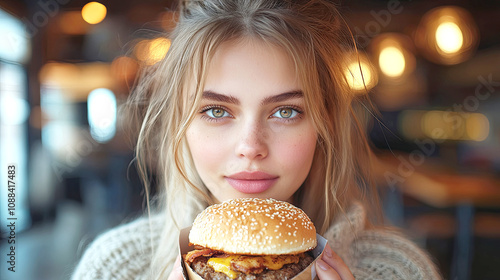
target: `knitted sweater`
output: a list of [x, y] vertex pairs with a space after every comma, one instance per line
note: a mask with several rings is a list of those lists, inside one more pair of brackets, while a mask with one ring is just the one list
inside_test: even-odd
[[[391, 231], [380, 229], [365, 229], [366, 213], [362, 205], [354, 204], [349, 210], [346, 215], [336, 221], [323, 236], [327, 239], [333, 250], [341, 257], [352, 272], [356, 279], [426, 279], [442, 279], [428, 255], [410, 241], [398, 234]], [[154, 216], [150, 224], [147, 218], [142, 218], [108, 231], [95, 240], [86, 251], [75, 270], [72, 280], [89, 279], [148, 279], [149, 267], [152, 256], [152, 247], [157, 248], [162, 230], [163, 216]], [[176, 248], [168, 248], [172, 250], [179, 250]]]

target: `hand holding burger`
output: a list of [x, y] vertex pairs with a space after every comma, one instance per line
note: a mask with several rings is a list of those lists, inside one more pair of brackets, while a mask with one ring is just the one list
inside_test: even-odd
[[190, 252], [183, 256], [185, 263], [191, 267], [196, 273], [206, 279], [291, 279], [313, 262], [313, 258], [308, 252], [316, 247], [317, 243], [315, 227], [306, 214], [300, 209], [289, 203], [270, 199], [254, 199], [242, 198], [227, 201], [220, 204], [212, 205], [199, 214], [195, 220], [189, 235], [189, 242], [195, 246], [195, 250]]

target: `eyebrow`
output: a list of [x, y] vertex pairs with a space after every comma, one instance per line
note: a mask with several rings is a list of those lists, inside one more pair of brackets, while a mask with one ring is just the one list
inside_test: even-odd
[[228, 103], [238, 105], [240, 104], [240, 101], [236, 98], [232, 96], [229, 96], [221, 94], [208, 90], [209, 91], [204, 91], [202, 94], [202, 98], [214, 101]]
[[303, 97], [303, 92], [300, 90], [296, 90], [292, 91], [283, 93], [273, 96], [267, 97], [262, 101], [262, 105], [264, 105], [272, 103], [277, 103], [285, 101], [290, 99], [301, 98]]
[[[303, 92], [300, 90], [295, 90], [264, 98], [261, 103], [261, 105], [264, 105], [272, 103], [277, 103], [285, 101], [290, 99], [301, 98], [303, 97]], [[207, 90], [202, 93], [202, 98], [214, 101], [228, 103], [238, 105], [240, 105], [240, 101], [235, 97], [217, 93], [213, 91]]]

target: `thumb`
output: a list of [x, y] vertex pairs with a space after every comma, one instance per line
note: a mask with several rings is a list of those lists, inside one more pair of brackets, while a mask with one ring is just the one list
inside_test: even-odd
[[316, 270], [318, 278], [322, 280], [340, 280], [342, 279], [338, 273], [329, 265], [321, 259], [316, 260]]

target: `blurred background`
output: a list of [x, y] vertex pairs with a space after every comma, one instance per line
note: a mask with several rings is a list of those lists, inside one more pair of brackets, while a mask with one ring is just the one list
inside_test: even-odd
[[[125, 132], [120, 107], [126, 100], [138, 67], [155, 63], [165, 55], [170, 43], [168, 39], [154, 39], [160, 33], [174, 26], [173, 0], [114, 0], [95, 2], [76, 0], [0, 0], [0, 163], [1, 169], [0, 210], [1, 238], [0, 279], [68, 279], [84, 248], [101, 232], [140, 215], [144, 208], [143, 189], [133, 164], [133, 143]], [[380, 114], [368, 123], [368, 135], [380, 161], [377, 166], [385, 213], [392, 224], [397, 225], [416, 242], [429, 251], [446, 279], [500, 279], [500, 83], [500, 1], [494, 0], [400, 0], [345, 0], [337, 1], [357, 41], [361, 55], [346, 56], [353, 64], [345, 71], [354, 94], [365, 94], [364, 81]], [[15, 273], [8, 271], [10, 248], [15, 233]], [[15, 187], [15, 206], [8, 201]], [[15, 221], [15, 231], [7, 226]]]

